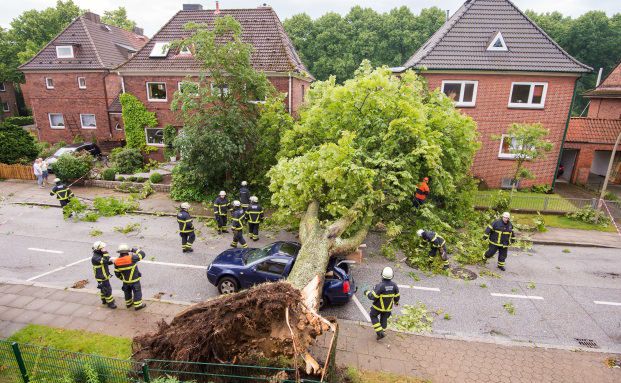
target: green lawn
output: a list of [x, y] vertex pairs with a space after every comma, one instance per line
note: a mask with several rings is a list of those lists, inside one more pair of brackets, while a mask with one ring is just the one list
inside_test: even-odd
[[[567, 212], [575, 211], [586, 205], [590, 206], [589, 200], [569, 200], [557, 194], [547, 194], [535, 193], [527, 191], [519, 191], [512, 194], [510, 209], [518, 209], [544, 212], [544, 211]], [[475, 204], [480, 207], [489, 207], [494, 197], [498, 192], [498, 190], [490, 190], [486, 191], [478, 191]], [[506, 191], [507, 196], [512, 192]]]
[[[591, 230], [605, 232], [616, 232], [615, 228], [611, 225], [604, 227], [600, 225], [595, 225], [579, 221], [572, 220], [564, 216], [554, 215], [544, 215], [544, 218], [546, 227], [563, 228], [570, 229]], [[515, 214], [512, 214], [512, 220], [517, 223], [529, 225], [534, 225], [533, 219], [537, 217], [537, 214], [524, 214], [519, 213]]]

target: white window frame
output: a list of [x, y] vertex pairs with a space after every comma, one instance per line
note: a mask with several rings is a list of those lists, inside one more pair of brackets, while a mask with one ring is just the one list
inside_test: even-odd
[[170, 49], [170, 42], [155, 42], [151, 51], [149, 55], [149, 57], [159, 58], [163, 58], [167, 57], [168, 54]]
[[[74, 58], [74, 51], [73, 46], [69, 45], [65, 45], [67, 46], [56, 46], [56, 52], [57, 58], [61, 59], [68, 58]], [[61, 49], [65, 48], [69, 48], [71, 53], [69, 54], [71, 55], [61, 55], [59, 49], [60, 48]]]
[[[509, 109], [510, 108], [535, 109], [544, 109], [547, 94], [548, 84], [547, 82], [512, 82], [511, 87], [508, 104]], [[511, 101], [514, 88], [517, 85], [530, 85], [530, 89], [527, 103], [514, 103]], [[543, 86], [542, 98], [540, 104], [533, 104], [532, 102], [534, 90], [535, 86], [539, 86]]]
[[[508, 51], [508, 48], [501, 32], [497, 32], [497, 33], [491, 41], [487, 48], [488, 51]], [[499, 47], [495, 47], [494, 44], [499, 38], [503, 46]]]
[[192, 52], [189, 46], [182, 46], [179, 51], [179, 55], [192, 55]]
[[[88, 129], [92, 130], [97, 129], [96, 115], [93, 113], [87, 113], [83, 114], [80, 114], [80, 118], [81, 128], [84, 129]], [[84, 125], [83, 116], [90, 116], [92, 115], [95, 119], [95, 126], [93, 127]]]
[[210, 85], [211, 89], [213, 95], [215, 89], [217, 88], [219, 97], [227, 97], [229, 93], [229, 88], [228, 84], [222, 84], [222, 87], [218, 86], [216, 86], [212, 81]]
[[121, 128], [121, 123], [119, 122], [118, 121], [115, 125], [115, 131], [123, 131], [122, 126]]
[[[77, 78], [78, 84], [79, 89], [85, 89], [87, 88], [86, 84], [86, 80], [85, 77], [79, 77]], [[82, 79], [83, 85], [81, 82]]]
[[[62, 113], [48, 113], [48, 117], [51, 129], [65, 129], [66, 123], [65, 125], [64, 116]], [[63, 121], [63, 126], [54, 126], [52, 123], [52, 115], [59, 115], [62, 117]]]
[[6, 91], [6, 87], [4, 83], [2, 82], [0, 82], [0, 92], [4, 92]]
[[[178, 84], [178, 89], [179, 93], [182, 93], [181, 87], [182, 83], [191, 84], [197, 85], [196, 86], [198, 91], [199, 85], [199, 82], [191, 81], [179, 81]], [[191, 95], [194, 96], [198, 96], [198, 93], [195, 93]]]
[[[510, 160], [516, 159], [520, 156], [519, 155], [514, 153], [502, 153], [503, 143], [506, 138], [512, 138], [510, 135], [506, 134], [502, 134], [500, 142], [500, 145], [498, 153], [498, 158], [501, 159], [512, 159]], [[525, 155], [526, 159], [530, 159], [530, 156], [526, 156]]]
[[47, 89], [54, 89], [54, 87], [53, 78], [49, 77], [46, 77], [45, 80], [45, 84]]
[[[167, 98], [168, 94], [167, 86], [166, 82], [147, 82], [146, 85], [147, 98], [149, 102], [167, 102]], [[164, 99], [152, 99], [151, 96], [149, 86], [151, 84], [164, 84], [166, 93], [166, 98]]]
[[[455, 106], [460, 107], [472, 107], [476, 106], [476, 102], [478, 87], [478, 81], [474, 80], [443, 80], [441, 90], [443, 94], [445, 85], [446, 84], [460, 84], [461, 88], [459, 96], [459, 99], [454, 101], [455, 102]], [[472, 84], [474, 85], [472, 101], [466, 102], [463, 101], [465, 86], [467, 84]]]
[[148, 136], [147, 131], [148, 129], [157, 130], [162, 130], [163, 133], [163, 128], [155, 127], [146, 127], [144, 128], [145, 136], [145, 141], [147, 145], [157, 147], [165, 147], [165, 145], [164, 143], [160, 144], [151, 143], [147, 140], [149, 139]]
[[[8, 100], [7, 102], [3, 101], [0, 103], [2, 104], [2, 108], [3, 112], [10, 112], [10, 106]], [[5, 107], [6, 104], [6, 109]]]

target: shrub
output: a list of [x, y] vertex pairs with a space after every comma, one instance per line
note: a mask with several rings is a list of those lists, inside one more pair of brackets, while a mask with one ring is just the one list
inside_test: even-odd
[[0, 163], [13, 164], [23, 162], [32, 162], [37, 156], [39, 151], [35, 143], [34, 137], [22, 128], [16, 125], [4, 122], [6, 123], [0, 124]]
[[101, 216], [108, 217], [118, 215], [123, 215], [129, 211], [138, 210], [139, 204], [131, 198], [126, 200], [124, 199], [118, 199], [114, 197], [98, 197], [94, 199], [94, 206], [98, 211]]
[[205, 186], [200, 176], [193, 172], [186, 169], [182, 164], [173, 168], [172, 174], [173, 180], [171, 191], [171, 198], [177, 201], [200, 201], [204, 199], [204, 190]]
[[102, 173], [102, 179], [108, 181], [114, 181], [117, 173], [117, 169], [115, 168], [106, 168], [108, 169], [104, 169]]
[[36, 142], [35, 145], [37, 148], [38, 152], [38, 156], [43, 158], [44, 159], [51, 156], [60, 148], [66, 146], [66, 142], [64, 141], [60, 141], [54, 144], [51, 144], [47, 142], [43, 141], [39, 142]]
[[142, 183], [146, 181], [148, 179], [144, 177], [141, 177], [137, 176], [135, 180], [135, 182]]
[[509, 211], [511, 200], [510, 195], [503, 191], [497, 191], [499, 192], [492, 196], [490, 204], [490, 209], [496, 212], [502, 212]]
[[80, 177], [88, 178], [88, 176], [93, 167], [93, 158], [87, 151], [75, 154], [67, 153], [60, 156], [57, 161], [53, 165], [53, 170], [57, 177], [64, 181], [82, 178]]
[[125, 181], [125, 177], [123, 176], [119, 176], [115, 178], [119, 181]]
[[128, 148], [141, 149], [146, 146], [145, 127], [154, 127], [158, 126], [158, 121], [154, 112], [148, 111], [144, 104], [133, 95], [129, 93], [122, 93], [119, 98], [122, 108], [122, 115], [127, 146]]
[[157, 172], [155, 172], [150, 175], [149, 180], [153, 183], [157, 184], [162, 182], [163, 180], [163, 175]]
[[110, 159], [118, 170], [118, 173], [131, 174], [142, 169], [143, 165], [143, 158], [140, 150], [134, 148], [126, 147], [124, 148], [116, 148], [112, 151], [110, 155]]
[[596, 225], [608, 226], [610, 220], [608, 216], [604, 212], [590, 208], [591, 207], [586, 207], [577, 211], [566, 215], [570, 219]]
[[137, 178], [138, 177], [132, 176], [130, 176], [126, 179], [131, 182], [136, 182]]
[[605, 196], [604, 194], [604, 199], [608, 201], [618, 201], [620, 200], [618, 196], [614, 193], [610, 191], [606, 191]]
[[19, 126], [32, 125], [34, 124], [34, 120], [33, 116], [13, 116], [5, 118], [4, 123], [12, 124], [15, 125]]
[[552, 188], [551, 186], [546, 184], [541, 184], [543, 185], [534, 185], [530, 187], [531, 192], [536, 193], [547, 194], [551, 194], [552, 192]]
[[174, 156], [176, 153], [174, 149], [173, 144], [177, 134], [177, 129], [169, 124], [164, 127], [163, 132], [163, 138], [165, 147], [164, 152], [166, 161], [168, 161], [170, 157]]
[[160, 167], [160, 163], [157, 161], [153, 159], [148, 159], [148, 163], [145, 164], [144, 169], [145, 172], [149, 172], [151, 170], [157, 169]]

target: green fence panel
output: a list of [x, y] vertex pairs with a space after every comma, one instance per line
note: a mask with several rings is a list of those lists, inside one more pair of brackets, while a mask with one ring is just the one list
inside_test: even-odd
[[4, 341], [0, 341], [0, 381], [8, 383], [23, 383], [23, 379], [12, 347], [12, 342]]

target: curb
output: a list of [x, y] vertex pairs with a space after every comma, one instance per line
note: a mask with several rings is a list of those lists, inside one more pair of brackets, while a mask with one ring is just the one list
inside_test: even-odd
[[558, 246], [581, 247], [591, 247], [596, 248], [615, 249], [621, 249], [621, 245], [608, 245], [600, 243], [588, 243], [568, 242], [553, 240], [530, 240], [533, 244], [553, 246]]

